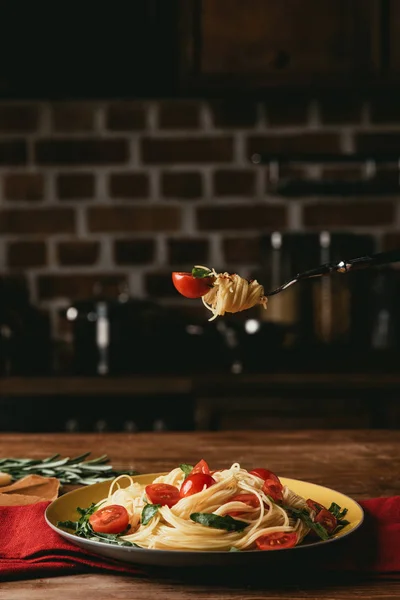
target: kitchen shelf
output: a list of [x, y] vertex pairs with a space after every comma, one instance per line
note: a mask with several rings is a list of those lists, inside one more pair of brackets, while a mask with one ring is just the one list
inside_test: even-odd
[[193, 394], [199, 396], [205, 394], [236, 393], [241, 390], [250, 393], [286, 390], [295, 392], [330, 389], [345, 390], [400, 390], [400, 374], [392, 373], [375, 374], [353, 373], [320, 373], [316, 374], [292, 373], [277, 373], [273, 374], [249, 374], [233, 375], [229, 374], [200, 376], [161, 375], [145, 376], [141, 375], [124, 377], [13, 377], [0, 379], [0, 397], [7, 397], [90, 396], [111, 396], [178, 395]]

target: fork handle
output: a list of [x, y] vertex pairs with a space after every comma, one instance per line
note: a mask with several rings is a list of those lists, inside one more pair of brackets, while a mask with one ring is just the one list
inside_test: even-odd
[[400, 249], [392, 251], [368, 255], [351, 259], [342, 260], [338, 262], [326, 263], [316, 268], [297, 275], [296, 279], [298, 280], [307, 279], [313, 277], [321, 276], [333, 273], [346, 273], [352, 270], [356, 270], [381, 265], [388, 264], [400, 261]]
[[347, 272], [351, 270], [366, 268], [374, 266], [389, 264], [400, 261], [400, 248], [392, 251], [374, 254], [368, 256], [364, 256], [352, 259], [341, 261], [336, 265], [337, 272]]

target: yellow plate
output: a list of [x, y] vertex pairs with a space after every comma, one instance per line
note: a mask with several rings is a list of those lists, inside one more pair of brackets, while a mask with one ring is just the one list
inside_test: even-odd
[[[346, 518], [350, 523], [335, 536], [326, 541], [322, 540], [285, 549], [274, 552], [247, 551], [243, 552], [221, 552], [154, 550], [125, 546], [119, 546], [85, 539], [63, 530], [57, 526], [57, 521], [78, 520], [80, 514], [76, 511], [77, 507], [87, 508], [92, 502], [96, 503], [107, 496], [111, 480], [78, 489], [61, 496], [50, 504], [46, 510], [45, 517], [48, 525], [64, 538], [88, 551], [105, 557], [124, 562], [147, 565], [172, 567], [193, 566], [216, 566], [251, 565], [254, 560], [259, 564], [270, 560], [272, 555], [278, 555], [282, 557], [295, 554], [299, 559], [298, 550], [313, 549], [318, 552], [324, 547], [347, 536], [355, 531], [363, 523], [364, 514], [360, 505], [352, 499], [345, 495], [332, 489], [295, 479], [280, 478], [282, 484], [287, 486], [297, 494], [305, 498], [310, 498], [328, 507], [333, 502], [348, 509]], [[141, 485], [147, 485], [163, 473], [133, 476], [133, 479]], [[121, 488], [129, 483], [128, 479], [121, 479]]]

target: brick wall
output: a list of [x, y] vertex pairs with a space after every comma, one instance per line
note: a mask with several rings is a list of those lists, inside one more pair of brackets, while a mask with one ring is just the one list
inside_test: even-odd
[[[375, 234], [379, 249], [400, 245], [400, 195], [336, 198], [286, 198], [271, 193], [269, 167], [252, 164], [250, 156], [261, 151], [304, 152], [400, 151], [400, 103], [395, 99], [350, 99], [333, 96], [319, 100], [292, 97], [268, 101], [131, 101], [51, 103], [0, 103], [0, 272], [26, 275], [33, 303], [50, 312], [55, 339], [66, 335], [60, 312], [71, 300], [91, 296], [96, 283], [101, 283], [106, 293], [114, 296], [126, 283], [132, 296], [157, 298], [161, 303], [204, 310], [198, 302], [179, 298], [171, 284], [170, 270], [186, 270], [198, 263], [249, 275], [260, 264], [260, 236], [272, 230], [295, 231], [330, 229]], [[298, 176], [351, 178], [361, 176], [364, 165], [325, 167], [317, 165], [290, 168]], [[391, 167], [388, 173], [397, 178], [397, 167]], [[337, 210], [345, 202], [346, 211]]]

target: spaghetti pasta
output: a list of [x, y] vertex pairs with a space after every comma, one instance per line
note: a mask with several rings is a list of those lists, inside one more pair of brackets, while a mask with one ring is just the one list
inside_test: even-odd
[[[120, 539], [145, 548], [171, 550], [205, 551], [253, 550], [261, 547], [259, 542], [267, 537], [278, 540], [275, 547], [279, 549], [279, 540], [285, 537], [282, 533], [292, 537], [293, 545], [299, 544], [310, 530], [306, 523], [294, 513], [301, 511], [312, 514], [305, 500], [286, 487], [282, 486], [281, 502], [276, 502], [266, 493], [265, 482], [261, 477], [246, 470], [238, 463], [234, 463], [232, 467], [212, 473], [213, 484], [185, 497], [180, 497], [173, 506], [150, 504], [146, 491], [147, 487], [137, 483], [129, 476], [122, 475], [111, 483], [108, 496], [97, 504], [97, 508], [117, 505], [125, 507], [129, 515], [133, 532], [122, 535]], [[155, 479], [152, 485], [160, 484], [174, 487], [180, 491], [185, 480], [185, 472], [180, 468], [176, 468], [168, 473]], [[151, 506], [153, 515], [148, 521], [143, 518], [143, 510]], [[128, 480], [128, 485], [122, 488], [121, 483], [124, 478]]]
[[[266, 310], [267, 306], [267, 298], [264, 294], [264, 287], [255, 280], [247, 280], [236, 274], [229, 274], [228, 272], [218, 273], [213, 269], [209, 271], [215, 278], [211, 288], [202, 298], [203, 303], [214, 315], [208, 320], [212, 321], [219, 316], [223, 316], [226, 312], [235, 313], [251, 308], [256, 305], [262, 305]], [[208, 269], [205, 267], [194, 267], [199, 268]]]

